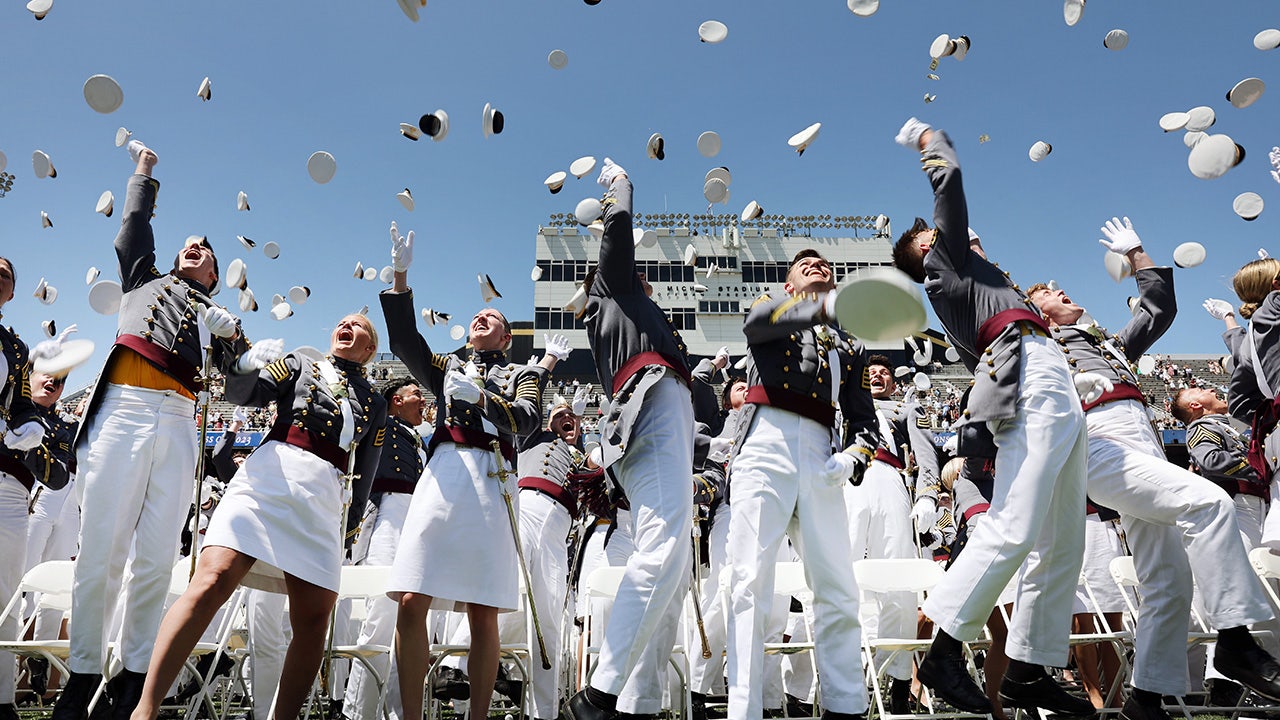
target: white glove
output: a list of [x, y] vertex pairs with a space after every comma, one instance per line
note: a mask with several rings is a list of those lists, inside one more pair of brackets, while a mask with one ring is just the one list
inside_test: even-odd
[[601, 393], [598, 404], [599, 411], [602, 416], [608, 415], [611, 407], [609, 400]]
[[606, 188], [610, 188], [613, 180], [620, 175], [627, 174], [623, 168], [612, 161], [611, 158], [605, 157], [602, 168], [597, 180], [598, 184]]
[[284, 341], [280, 339], [265, 339], [257, 342], [240, 356], [233, 371], [238, 374], [247, 374], [256, 372], [284, 356]]
[[233, 410], [232, 422], [238, 422], [243, 426], [248, 424], [249, 417], [248, 416], [248, 409], [242, 406], [238, 406]]
[[727, 367], [730, 357], [729, 351], [727, 346], [722, 346], [717, 352], [713, 359], [713, 363], [718, 370]]
[[136, 163], [139, 161], [142, 153], [149, 149], [139, 140], [133, 139], [127, 143], [126, 148], [132, 161]]
[[1273, 168], [1271, 172], [1272, 177], [1280, 184], [1280, 147], [1273, 147], [1269, 154], [1270, 162]]
[[571, 410], [573, 414], [581, 417], [585, 412], [591, 394], [586, 386], [581, 386], [574, 394], [571, 406]]
[[1102, 375], [1091, 372], [1082, 372], [1075, 375], [1073, 379], [1077, 392], [1083, 404], [1089, 404], [1095, 402], [1106, 392], [1111, 392], [1114, 388], [1113, 383]]
[[941, 532], [936, 529], [936, 527], [932, 527], [921, 534], [922, 542], [922, 549], [933, 550], [941, 547], [943, 538]]
[[45, 430], [39, 422], [32, 420], [15, 429], [10, 429], [4, 437], [4, 444], [14, 450], [21, 452], [29, 451], [41, 445], [45, 435]]
[[1234, 314], [1234, 309], [1231, 304], [1223, 300], [1210, 298], [1205, 300], [1203, 304], [1204, 309], [1214, 318], [1218, 320], [1223, 320], [1228, 316]]
[[61, 351], [62, 345], [69, 336], [77, 331], [77, 325], [72, 324], [55, 338], [40, 342], [31, 349], [29, 357], [32, 362], [43, 359], [49, 359], [57, 356]]
[[1141, 246], [1141, 240], [1134, 230], [1131, 222], [1128, 217], [1121, 219], [1114, 217], [1100, 229], [1107, 239], [1099, 239], [1099, 243], [1112, 252], [1123, 255]]
[[547, 354], [554, 357], [559, 361], [563, 361], [567, 359], [572, 351], [572, 347], [569, 342], [566, 336], [558, 333], [549, 337], [545, 332], [544, 334], [544, 340]]
[[919, 150], [919, 141], [924, 132], [931, 129], [932, 127], [920, 121], [915, 117], [911, 117], [904, 124], [895, 138], [895, 142], [911, 150]]
[[200, 320], [214, 337], [229, 338], [234, 337], [238, 330], [238, 322], [236, 317], [226, 310], [218, 306], [211, 305], [202, 307], [200, 314]]
[[390, 230], [392, 242], [392, 264], [395, 272], [407, 272], [412, 262], [413, 254], [414, 231], [410, 230], [407, 236], [401, 236], [395, 223], [393, 220]]
[[597, 444], [588, 451], [588, 460], [591, 467], [600, 467], [603, 461], [601, 445]]
[[451, 370], [446, 375], [444, 382], [444, 393], [448, 399], [473, 404], [478, 404], [482, 396], [482, 392], [479, 386], [468, 376], [455, 370]]
[[733, 439], [717, 437], [710, 440], [709, 445], [708, 458], [718, 462], [723, 462], [729, 458], [733, 445]]
[[935, 526], [941, 514], [934, 499], [929, 497], [921, 497], [915, 503], [912, 508], [910, 516], [919, 531], [924, 532]]
[[823, 482], [832, 487], [839, 487], [851, 479], [856, 469], [857, 462], [853, 456], [843, 452], [835, 452], [828, 460], [820, 476]]

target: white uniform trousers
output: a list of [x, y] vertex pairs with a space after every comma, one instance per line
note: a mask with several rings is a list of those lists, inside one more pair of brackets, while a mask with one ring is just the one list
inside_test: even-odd
[[246, 588], [246, 601], [250, 673], [249, 677], [255, 718], [270, 718], [273, 704], [283, 667], [285, 653], [291, 638], [287, 609], [287, 595], [254, 588]]
[[789, 537], [804, 563], [807, 584], [814, 594], [816, 659], [825, 709], [846, 713], [864, 713], [868, 706], [860, 658], [861, 632], [858, 615], [859, 597], [853, 573], [843, 486], [830, 486], [819, 478], [832, 452], [830, 429], [808, 418], [769, 406], [759, 406], [732, 466], [729, 557], [732, 568], [731, 609], [728, 625], [729, 717], [738, 720], [762, 717], [765, 662], [763, 648], [775, 600], [773, 592], [775, 565], [785, 535]]
[[[619, 712], [637, 714], [658, 714], [663, 706], [664, 699], [662, 678], [668, 667], [669, 655], [657, 649], [674, 645], [680, 619], [680, 604], [672, 603], [659, 625], [659, 629], [651, 638], [618, 695], [617, 706]], [[618, 509], [612, 531], [605, 546], [605, 554], [610, 566], [626, 566], [635, 551], [634, 523], [631, 511]], [[607, 602], [603, 608], [603, 628], [608, 626], [612, 604]], [[678, 594], [682, 598], [688, 590], [688, 580]]]
[[1037, 334], [1021, 337], [1020, 390], [1015, 418], [989, 423], [998, 449], [991, 507], [982, 523], [978, 524], [963, 551], [926, 600], [923, 612], [952, 637], [966, 641], [976, 639], [999, 597], [1019, 568], [1023, 570], [1016, 597], [1018, 607], [1009, 629], [1006, 650], [1008, 657], [1033, 664], [1066, 666], [1071, 612], [1083, 558], [1086, 454], [1085, 428], [1080, 403], [1063, 356], [1054, 342]]
[[1280, 506], [1280, 502], [1274, 502], [1280, 499], [1280, 472], [1277, 472], [1272, 478], [1270, 486], [1270, 494], [1273, 501], [1265, 515], [1261, 540], [1261, 545], [1269, 548], [1280, 553], [1280, 513], [1275, 509]]
[[[178, 539], [192, 499], [197, 442], [194, 421], [194, 402], [174, 392], [109, 385], [76, 456], [79, 472], [77, 480], [83, 517], [72, 599], [72, 624], [70, 630], [70, 670], [81, 673], [102, 673], [107, 637], [104, 631], [119, 601], [123, 603], [121, 656], [127, 670], [146, 672], [160, 622], [172, 568], [178, 553]], [[129, 581], [121, 588], [123, 570], [131, 549], [135, 549]]]
[[1088, 589], [1082, 584], [1077, 589], [1073, 613], [1117, 613], [1126, 611], [1124, 598], [1110, 573], [1110, 562], [1126, 553], [1115, 522], [1101, 520], [1097, 513], [1086, 515], [1086, 542], [1082, 576], [1088, 583]]
[[[1246, 552], [1262, 546], [1263, 527], [1267, 514], [1269, 505], [1263, 498], [1239, 492], [1233, 499], [1237, 521]], [[1280, 621], [1275, 618], [1268, 621], [1254, 624], [1252, 629], [1270, 631], [1273, 635], [1259, 638], [1259, 642], [1274, 655], [1280, 654]], [[1212, 666], [1216, 643], [1208, 643], [1206, 648], [1205, 679], [1227, 679]], [[1194, 604], [1198, 611], [1204, 612], [1203, 599], [1197, 589]]]
[[[525, 666], [531, 674], [530, 705], [526, 710], [526, 716], [548, 720], [555, 720], [560, 714], [559, 680], [562, 657], [560, 644], [567, 588], [568, 560], [566, 543], [572, 520], [567, 510], [555, 500], [537, 490], [521, 490], [519, 522], [522, 546], [529, 572], [531, 587], [548, 656], [554, 667], [544, 671], [537, 655], [537, 641], [532, 629], [527, 627], [524, 612], [499, 614], [499, 637], [502, 644], [523, 643], [528, 639], [534, 655]], [[462, 623], [449, 640], [450, 644], [470, 644], [470, 631], [466, 623]], [[465, 658], [450, 657], [444, 664], [465, 668]]]
[[[666, 660], [675, 641], [674, 628], [664, 627], [673, 609], [677, 617], [689, 580], [691, 554], [690, 543], [692, 520], [692, 406], [688, 387], [674, 377], [664, 377], [651, 388], [641, 408], [624, 456], [610, 468], [630, 502], [636, 550], [628, 561], [605, 633], [599, 664], [589, 684], [602, 692], [618, 695], [647, 649]], [[670, 638], [658, 638], [660, 629]]]
[[[25, 486], [12, 476], [0, 471], [0, 549], [0, 594], [1, 602], [8, 603], [21, 583], [25, 568], [28, 514], [27, 510], [28, 492]], [[15, 702], [16, 664], [14, 656], [9, 653], [0, 653], [0, 704], [11, 704]], [[7, 640], [17, 640], [21, 613], [16, 611], [6, 616], [0, 624], [0, 638]]]
[[[79, 506], [73, 495], [74, 484], [70, 483], [57, 491], [36, 487], [37, 494], [28, 523], [26, 558], [26, 569], [29, 570], [42, 562], [60, 560], [73, 560], [77, 552], [77, 543], [79, 532]], [[57, 639], [64, 612], [51, 608], [35, 609], [37, 597], [28, 597], [24, 605], [24, 618], [33, 611], [37, 613], [34, 629], [33, 639], [40, 640]]]
[[[393, 562], [412, 497], [410, 493], [385, 493], [380, 501], [368, 544], [368, 552], [362, 564], [372, 566], [389, 566]], [[353, 663], [349, 677], [343, 711], [345, 716], [354, 720], [374, 720], [379, 717], [377, 684], [361, 663]], [[391, 646], [394, 640], [398, 604], [383, 594], [366, 600], [365, 619], [358, 638], [358, 645], [373, 644]], [[387, 678], [387, 708], [397, 713], [401, 705], [398, 694], [398, 674], [391, 658], [384, 656], [369, 659], [379, 674]]]
[[1138, 619], [1133, 685], [1144, 690], [1180, 696], [1186, 692], [1187, 662], [1186, 643], [1194, 577], [1203, 596], [1207, 620], [1215, 630], [1245, 625], [1272, 618], [1270, 606], [1247, 558], [1231, 498], [1220, 488], [1185, 469], [1167, 462], [1143, 404], [1127, 399], [1095, 408], [1087, 414], [1089, 435], [1089, 497], [1120, 513], [1145, 601]]
[[[852, 558], [855, 563], [864, 557], [878, 559], [900, 559], [917, 557], [910, 514], [912, 506], [910, 494], [899, 471], [886, 463], [876, 460], [870, 465], [860, 486], [847, 485], [844, 491], [850, 529]], [[915, 636], [917, 597], [912, 591], [891, 593], [864, 593], [864, 599], [869, 600], [861, 609], [863, 632], [869, 637], [911, 638]], [[886, 669], [888, 675], [896, 679], [911, 679], [911, 656], [901, 652]]]

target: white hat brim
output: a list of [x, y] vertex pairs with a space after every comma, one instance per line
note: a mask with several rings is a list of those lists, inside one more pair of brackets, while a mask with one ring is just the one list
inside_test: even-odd
[[884, 342], [907, 338], [925, 329], [927, 325], [927, 316], [919, 289], [905, 273], [891, 268], [868, 268], [855, 278], [836, 290], [835, 313], [841, 329], [865, 341]]

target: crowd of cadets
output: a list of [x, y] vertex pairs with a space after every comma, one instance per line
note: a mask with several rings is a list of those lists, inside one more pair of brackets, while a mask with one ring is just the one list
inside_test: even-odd
[[[157, 155], [137, 141], [117, 249], [123, 290], [118, 333], [81, 419], [56, 412], [69, 367], [60, 362], [68, 332], [29, 349], [11, 329], [0, 330], [3, 436], [0, 452], [0, 599], [12, 596], [24, 572], [43, 561], [75, 559], [68, 677], [58, 679], [41, 659], [0, 656], [0, 720], [16, 718], [16, 700], [57, 698], [54, 720], [154, 718], [166, 699], [189, 700], [200, 684], [175, 685], [189, 652], [239, 586], [246, 587], [253, 717], [295, 717], [304, 707], [330, 640], [393, 648], [345, 674], [326, 665], [323, 686], [348, 719], [419, 718], [429, 693], [483, 718], [495, 693], [525, 702], [528, 718], [650, 717], [681, 703], [665, 687], [667, 659], [677, 641], [688, 647], [694, 716], [718, 712], [742, 719], [815, 710], [832, 719], [863, 717], [870, 707], [861, 651], [863, 635], [933, 638], [922, 656], [902, 655], [884, 667], [883, 708], [906, 715], [919, 708], [920, 684], [957, 709], [1002, 718], [1019, 708], [1082, 718], [1111, 703], [1129, 720], [1166, 719], [1161, 697], [1188, 693], [1186, 637], [1193, 606], [1216, 634], [1205, 673], [1214, 704], [1280, 701], [1280, 667], [1250, 632], [1274, 628], [1274, 613], [1245, 553], [1280, 543], [1280, 518], [1271, 517], [1280, 359], [1280, 261], [1265, 258], [1244, 266], [1234, 282], [1246, 328], [1227, 302], [1208, 300], [1234, 361], [1230, 397], [1191, 386], [1173, 395], [1170, 410], [1187, 428], [1192, 471], [1166, 461], [1132, 364], [1171, 326], [1177, 309], [1172, 271], [1151, 259], [1128, 218], [1106, 223], [1104, 245], [1128, 259], [1138, 288], [1137, 304], [1114, 333], [1102, 327], [1055, 284], [1021, 287], [995, 265], [969, 223], [959, 162], [946, 134], [911, 119], [896, 139], [919, 154], [935, 196], [934, 226], [919, 218], [894, 247], [894, 265], [920, 283], [974, 382], [954, 410], [956, 443], [938, 451], [916, 387], [899, 388], [891, 363], [839, 328], [831, 263], [811, 249], [793, 257], [782, 292], [757, 298], [744, 319], [749, 358], [743, 376], [729, 375], [727, 350], [695, 363], [635, 266], [631, 178], [606, 157], [600, 257], [577, 302], [605, 397], [597, 441], [583, 442], [589, 385], [566, 399], [551, 372], [573, 350], [562, 336], [548, 337], [546, 357], [526, 364], [510, 362], [511, 324], [488, 306], [471, 318], [468, 357], [436, 352], [418, 332], [409, 272], [415, 235], [391, 228], [394, 283], [381, 296], [389, 344], [410, 375], [371, 384], [366, 368], [378, 349], [378, 330], [360, 313], [338, 321], [327, 352], [285, 351], [281, 340], [247, 341], [236, 317], [213, 301], [220, 270], [212, 248], [198, 237], [162, 272], [151, 230]], [[948, 568], [921, 608], [914, 593], [860, 593], [852, 570], [859, 559], [925, 557]], [[1141, 598], [1131, 675], [1110, 644], [1068, 648], [1069, 633], [1120, 629], [1126, 600], [1107, 574], [1112, 560], [1131, 552]], [[195, 498], [197, 412], [209, 364], [224, 376], [226, 399], [241, 406], [217, 438], [204, 491]], [[369, 599], [361, 623], [330, 623], [344, 563], [389, 567], [386, 593]], [[29, 601], [0, 624], [5, 639], [34, 614], [32, 638], [57, 637], [61, 615]], [[187, 546], [200, 557], [186, 591], [172, 604], [166, 596], [186, 517]], [[616, 595], [608, 606], [575, 595], [597, 567], [622, 567]], [[810, 594], [803, 602], [773, 593], [778, 562], [800, 560]], [[501, 663], [499, 646], [538, 635], [523, 678]], [[969, 674], [964, 647], [989, 628], [983, 687]], [[261, 415], [270, 430], [248, 457], [234, 449], [237, 431]], [[764, 643], [811, 634], [813, 655], [767, 656]], [[469, 647], [427, 677], [432, 642]], [[16, 269], [0, 257], [0, 305], [12, 298]], [[1048, 670], [1071, 665], [1082, 692], [1069, 694]], [[585, 684], [572, 683], [588, 643], [599, 651]], [[692, 590], [698, 629], [684, 616]]]

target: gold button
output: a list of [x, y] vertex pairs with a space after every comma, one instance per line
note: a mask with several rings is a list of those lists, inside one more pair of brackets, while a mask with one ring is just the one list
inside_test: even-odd
[[785, 383], [784, 381], [783, 386], [784, 389], [789, 389], [789, 383]]

